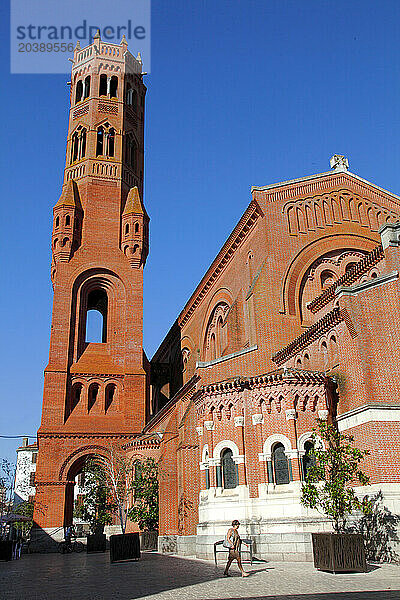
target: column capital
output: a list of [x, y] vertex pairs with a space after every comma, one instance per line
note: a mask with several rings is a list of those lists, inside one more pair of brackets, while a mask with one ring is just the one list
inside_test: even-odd
[[237, 427], [243, 427], [244, 425], [244, 417], [242, 416], [238, 416], [234, 417], [234, 426]]
[[202, 436], [203, 434], [203, 428], [202, 426], [198, 426], [197, 428], [196, 426], [196, 429], [198, 436]]
[[264, 420], [263, 418], [263, 414], [261, 413], [256, 413], [252, 415], [252, 421], [253, 425], [262, 424]]
[[296, 414], [296, 410], [294, 409], [289, 409], [285, 410], [286, 417], [286, 421], [292, 420], [296, 420], [297, 416]]
[[215, 426], [215, 425], [214, 421], [210, 420], [208, 421], [204, 421], [204, 427], [209, 431], [214, 430]]
[[321, 409], [323, 410], [318, 410], [318, 415], [319, 419], [323, 420], [327, 420], [329, 412], [327, 409]]

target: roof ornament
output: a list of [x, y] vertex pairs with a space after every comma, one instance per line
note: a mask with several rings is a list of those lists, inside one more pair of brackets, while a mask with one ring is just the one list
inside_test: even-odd
[[331, 157], [330, 162], [331, 169], [335, 170], [336, 171], [347, 171], [349, 167], [349, 162], [348, 160], [345, 156], [336, 154]]

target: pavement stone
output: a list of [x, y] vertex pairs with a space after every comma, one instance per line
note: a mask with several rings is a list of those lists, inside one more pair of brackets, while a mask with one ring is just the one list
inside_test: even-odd
[[20, 560], [7, 563], [0, 562], [0, 600], [133, 600], [139, 598], [143, 600], [322, 600], [400, 600], [400, 567], [395, 565], [372, 565], [368, 573], [331, 574], [317, 571], [310, 562], [260, 562], [244, 565], [250, 576], [242, 579], [236, 565], [231, 568], [232, 577], [223, 578], [223, 561], [216, 568], [212, 562], [148, 552], [142, 554], [141, 561], [110, 564], [108, 554], [40, 554], [24, 555]]

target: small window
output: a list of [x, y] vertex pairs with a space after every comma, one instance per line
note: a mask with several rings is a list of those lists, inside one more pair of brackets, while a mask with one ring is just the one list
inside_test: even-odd
[[238, 477], [237, 466], [234, 462], [232, 457], [233, 453], [231, 449], [225, 449], [221, 455], [222, 479], [223, 487], [226, 489], [233, 489], [237, 487], [238, 483]]
[[134, 228], [134, 232], [137, 233], [139, 232], [139, 225], [136, 221]]
[[129, 225], [130, 224], [126, 223], [125, 228], [125, 235], [129, 234]]
[[138, 106], [138, 95], [136, 91], [137, 90], [133, 90], [132, 98], [132, 102], [131, 103], [134, 111], [137, 112]]
[[115, 395], [116, 388], [115, 384], [110, 384], [106, 386], [105, 397], [105, 412], [107, 413], [114, 399]]
[[103, 155], [104, 137], [104, 130], [102, 126], [100, 126], [97, 131], [97, 137], [96, 152], [96, 156], [100, 156]]
[[115, 140], [115, 132], [113, 128], [111, 128], [107, 134], [107, 144], [106, 155], [112, 157], [114, 156]]
[[29, 485], [33, 487], [34, 485], [35, 487], [35, 473], [33, 470], [30, 474], [29, 483]]
[[289, 475], [288, 461], [286, 456], [284, 447], [282, 443], [277, 443], [274, 447], [272, 454], [272, 460], [274, 472], [274, 481], [276, 485], [284, 484], [288, 484], [290, 480]]
[[83, 98], [85, 99], [89, 97], [90, 95], [90, 76], [85, 77], [84, 92]]
[[95, 403], [98, 396], [99, 386], [97, 383], [94, 383], [90, 385], [88, 393], [88, 413], [92, 409]]
[[303, 457], [303, 475], [305, 480], [307, 477], [307, 473], [310, 467], [315, 464], [315, 458], [311, 455], [311, 451], [312, 451], [314, 447], [312, 442], [311, 441], [307, 441], [304, 446], [305, 452], [304, 456]]
[[65, 225], [68, 226], [70, 226], [70, 215], [66, 215], [65, 221]]
[[59, 227], [60, 221], [60, 217], [58, 216], [56, 217], [55, 226], [58, 227]]
[[76, 92], [75, 103], [77, 103], [80, 101], [81, 101], [83, 94], [83, 84], [81, 80], [79, 80], [76, 85]]
[[85, 157], [86, 151], [86, 129], [83, 129], [81, 133], [80, 147], [80, 151], [79, 155], [81, 159], [82, 158]]
[[110, 86], [110, 98], [117, 97], [118, 81], [118, 77], [114, 76], [111, 77]]
[[101, 76], [100, 74], [99, 92], [99, 96], [106, 96], [107, 94], [107, 76], [106, 74], [102, 74]]
[[37, 453], [33, 452], [35, 453], [32, 453], [32, 464], [36, 464], [37, 460]]

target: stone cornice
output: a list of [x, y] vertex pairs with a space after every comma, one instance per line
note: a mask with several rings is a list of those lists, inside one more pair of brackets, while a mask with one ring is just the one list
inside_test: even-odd
[[339, 308], [335, 308], [325, 315], [289, 344], [272, 355], [272, 359], [278, 366], [305, 348], [311, 343], [319, 338], [323, 334], [342, 321], [344, 318]]
[[344, 286], [352, 284], [370, 269], [384, 258], [384, 253], [382, 244], [380, 244], [375, 248], [363, 259], [359, 262], [351, 269], [336, 281], [317, 297], [307, 305], [308, 309], [315, 314], [335, 298], [336, 289], [340, 286]]
[[255, 195], [259, 192], [265, 192], [268, 196], [267, 201], [279, 201], [294, 200], [301, 196], [307, 196], [327, 191], [330, 188], [342, 185], [350, 185], [355, 192], [361, 194], [368, 192], [369, 198], [379, 203], [383, 200], [394, 204], [398, 210], [400, 203], [400, 197], [372, 183], [349, 171], [342, 169], [338, 169], [322, 173], [260, 187], [253, 186], [251, 190]]
[[210, 361], [204, 362], [196, 362], [196, 368], [204, 368], [215, 365], [220, 363], [253, 351], [258, 349], [257, 344], [248, 348], [245, 348], [236, 352], [218, 358]]
[[262, 213], [261, 209], [257, 201], [253, 199], [216, 257], [185, 306], [178, 318], [178, 322], [181, 327], [186, 324], [211, 287], [222, 272], [234, 254], [235, 251], [241, 244], [247, 236]]
[[357, 295], [362, 292], [391, 282], [397, 280], [399, 275], [398, 271], [394, 271], [382, 274], [378, 277], [369, 280], [350, 287], [341, 286], [336, 289], [336, 296], [339, 298], [345, 295]]

